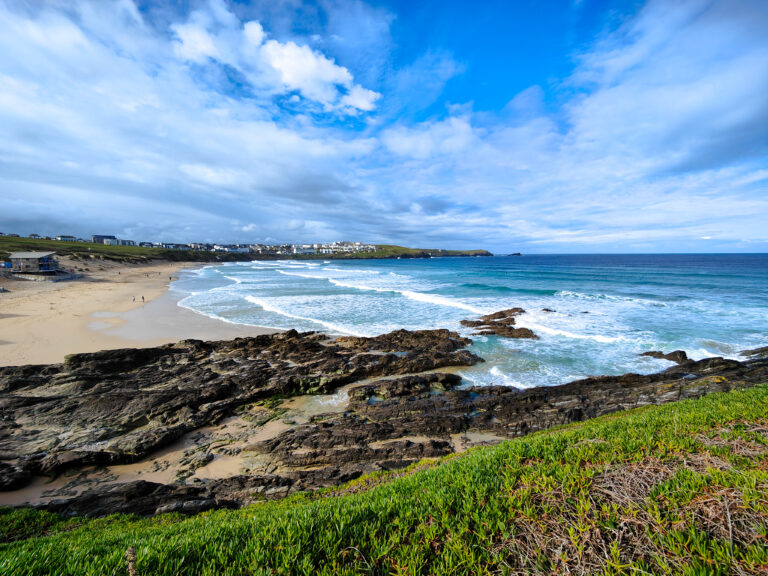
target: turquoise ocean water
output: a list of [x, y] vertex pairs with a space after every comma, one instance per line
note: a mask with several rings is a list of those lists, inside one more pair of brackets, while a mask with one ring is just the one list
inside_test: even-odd
[[558, 384], [589, 375], [656, 372], [671, 363], [637, 355], [648, 350], [685, 350], [694, 360], [710, 356], [737, 357], [740, 350], [768, 345], [768, 254], [744, 255], [547, 255], [510, 257], [335, 261], [262, 261], [211, 266], [184, 274], [170, 288], [180, 296], [179, 306], [232, 323], [321, 331], [336, 334], [375, 335], [396, 329], [448, 328], [470, 336], [471, 330], [459, 326], [459, 321], [506, 308], [521, 307], [528, 312], [518, 318], [518, 326], [530, 327], [541, 340], [511, 340], [495, 337], [474, 337], [473, 350], [488, 362], [460, 372], [469, 384], [499, 384], [520, 387]]

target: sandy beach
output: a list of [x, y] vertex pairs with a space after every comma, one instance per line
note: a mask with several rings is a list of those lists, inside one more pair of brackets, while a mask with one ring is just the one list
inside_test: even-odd
[[[8, 291], [0, 293], [0, 366], [58, 363], [68, 354], [131, 347], [148, 347], [190, 338], [207, 340], [228, 339], [274, 332], [265, 328], [240, 326], [211, 319], [177, 306], [177, 299], [168, 290], [169, 283], [186, 269], [200, 267], [200, 263], [178, 263], [164, 262], [148, 265], [133, 265], [99, 261], [88, 264], [84, 278], [68, 282], [44, 283], [6, 279], [0, 279], [0, 285]], [[71, 263], [61, 258], [61, 267], [70, 268], [83, 263]]]

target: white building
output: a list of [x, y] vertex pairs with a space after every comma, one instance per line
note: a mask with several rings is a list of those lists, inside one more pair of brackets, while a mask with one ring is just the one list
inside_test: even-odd
[[293, 254], [317, 254], [317, 250], [314, 246], [307, 244], [301, 245], [293, 245], [292, 250]]

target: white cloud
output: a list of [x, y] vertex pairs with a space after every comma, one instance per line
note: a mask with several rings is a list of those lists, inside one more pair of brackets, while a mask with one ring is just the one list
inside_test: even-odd
[[287, 90], [298, 90], [307, 98], [330, 106], [338, 99], [339, 93], [338, 86], [348, 87], [352, 85], [352, 76], [346, 68], [338, 66], [332, 61], [307, 46], [300, 46], [292, 42], [282, 43], [270, 39], [264, 44], [263, 51], [268, 64], [279, 73], [280, 80]]
[[[212, 42], [194, 50], [187, 43], [183, 49], [175, 30], [154, 31], [126, 10], [124, 18], [115, 18], [115, 6], [82, 0], [72, 7], [82, 19], [49, 8], [29, 13], [0, 5], [0, 19], [6, 25], [0, 39], [0, 121], [4, 136], [0, 143], [0, 187], [5, 208], [0, 216], [3, 229], [20, 222], [45, 220], [52, 233], [85, 233], [96, 223], [168, 240], [199, 237], [214, 240], [239, 240], [233, 218], [242, 218], [268, 235], [284, 235], [280, 228], [286, 199], [293, 199], [300, 213], [307, 204], [315, 216], [355, 192], [354, 183], [340, 178], [350, 161], [369, 153], [376, 144], [369, 138], [349, 138], [333, 127], [321, 128], [281, 114], [268, 87], [246, 98], [237, 98], [201, 80], [186, 58], [193, 57], [206, 66], [213, 57], [245, 67], [236, 48], [239, 42], [257, 42], [257, 23], [233, 31], [220, 23], [227, 16], [195, 15], [178, 24], [205, 30]], [[22, 208], [33, 199], [35, 204], [50, 208], [46, 217], [41, 210]], [[70, 209], [50, 212], [66, 196]], [[173, 58], [176, 50], [188, 50], [185, 56]]]
[[266, 36], [262, 25], [257, 21], [250, 21], [245, 23], [244, 28], [244, 33], [249, 43], [254, 46], [259, 46], [263, 43]]
[[382, 134], [382, 141], [389, 150], [400, 156], [406, 156], [417, 159], [428, 159], [432, 157], [447, 154], [459, 154], [464, 152], [477, 140], [472, 127], [467, 118], [457, 117], [450, 117], [444, 121], [425, 123], [415, 129], [400, 127], [385, 130]]
[[[132, 230], [150, 239], [227, 241], [356, 238], [418, 245], [479, 246], [497, 250], [607, 250], [766, 249], [768, 209], [768, 68], [768, 7], [743, 0], [704, 2], [653, 2], [580, 56], [577, 71], [554, 91], [532, 87], [513, 98], [503, 111], [475, 111], [469, 102], [435, 111], [434, 103], [461, 68], [447, 52], [430, 52], [375, 84], [359, 81], [366, 62], [382, 63], [370, 53], [358, 60], [345, 57], [365, 45], [347, 19], [336, 23], [333, 38], [323, 29], [315, 40], [292, 36], [268, 19], [240, 19], [220, 0], [159, 24], [128, 1], [75, 0], [28, 9], [24, 3], [0, 4], [0, 127], [0, 192], [3, 201], [0, 228], [26, 230], [34, 222], [45, 222], [49, 233], [88, 233], [93, 223], [116, 231]], [[383, 54], [392, 48], [386, 25], [392, 16], [365, 10]], [[435, 116], [414, 123], [426, 109]]]
[[174, 31], [178, 37], [178, 41], [174, 48], [176, 53], [180, 58], [198, 63], [203, 63], [209, 58], [215, 58], [220, 57], [213, 40], [206, 30], [195, 24], [181, 24], [173, 26]]
[[[768, 11], [749, 2], [672, 2], [650, 2], [637, 16], [581, 56], [581, 65], [563, 85], [573, 96], [551, 116], [541, 101], [541, 91], [533, 87], [516, 96], [499, 116], [462, 110], [456, 116], [383, 130], [381, 139], [389, 152], [410, 160], [404, 165], [382, 170], [381, 177], [394, 187], [400, 178], [402, 195], [439, 194], [454, 206], [471, 199], [477, 219], [462, 218], [455, 221], [465, 235], [484, 235], [492, 244], [513, 246], [531, 243], [546, 249], [663, 250], [701, 249], [689, 242], [707, 237], [724, 249], [742, 248], [745, 236], [768, 246], [764, 222], [768, 215], [764, 157], [768, 149], [768, 38], [759, 31], [768, 25]], [[401, 220], [416, 221], [416, 215], [405, 214]]]
[[205, 165], [189, 164], [184, 164], [179, 167], [182, 172], [193, 179], [200, 182], [211, 186], [228, 188], [240, 185], [245, 184], [247, 180], [243, 172], [226, 169], [217, 168]]
[[342, 108], [351, 110], [372, 111], [375, 107], [375, 103], [381, 96], [380, 94], [359, 86], [352, 86], [347, 94], [342, 97], [340, 103]]
[[211, 59], [235, 68], [243, 74], [256, 89], [275, 94], [298, 92], [305, 99], [322, 105], [325, 110], [335, 110], [352, 115], [372, 111], [380, 94], [354, 83], [354, 78], [348, 69], [338, 65], [330, 58], [307, 45], [270, 39], [259, 21], [253, 20], [242, 23], [226, 6], [222, 0], [210, 0], [206, 6], [190, 14], [187, 22], [171, 25], [176, 38], [174, 47], [176, 55], [183, 60], [204, 65]]

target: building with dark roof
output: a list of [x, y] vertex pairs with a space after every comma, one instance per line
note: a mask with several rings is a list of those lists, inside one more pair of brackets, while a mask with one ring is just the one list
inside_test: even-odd
[[27, 273], [37, 273], [54, 272], [58, 270], [58, 264], [54, 257], [55, 252], [15, 252], [10, 254], [11, 268], [12, 272]]

